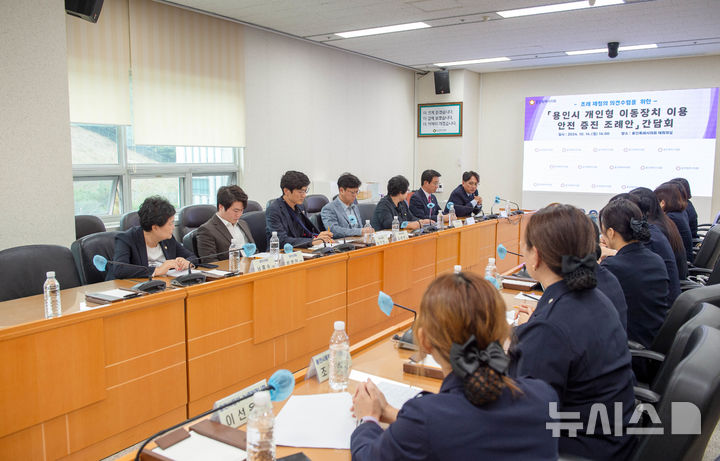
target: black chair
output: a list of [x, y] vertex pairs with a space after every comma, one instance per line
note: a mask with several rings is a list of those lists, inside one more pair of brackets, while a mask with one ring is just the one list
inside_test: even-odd
[[[691, 275], [696, 275], [699, 273], [709, 273], [715, 265], [720, 256], [720, 225], [716, 225], [708, 230], [699, 247], [692, 267], [689, 267], [689, 271]], [[695, 269], [705, 269], [705, 271], [699, 271]]]
[[135, 226], [140, 225], [139, 215], [137, 211], [131, 211], [126, 213], [121, 216], [119, 224], [119, 228], [121, 231], [125, 231]]
[[75, 220], [76, 240], [88, 235], [100, 232], [105, 232], [106, 228], [103, 222], [99, 217], [92, 215], [75, 215]]
[[372, 218], [376, 207], [376, 203], [359, 203], [358, 206], [360, 214], [364, 226], [365, 221], [373, 219]]
[[[683, 359], [674, 370], [659, 401], [655, 406], [664, 430], [662, 435], [639, 436], [639, 442], [631, 460], [638, 461], [659, 459], [671, 461], [701, 461], [706, 447], [720, 417], [720, 361], [717, 356], [720, 349], [720, 331], [707, 326], [701, 326], [692, 332], [683, 351]], [[678, 433], [689, 427], [675, 427], [675, 422], [682, 423], [699, 422], [700, 435], [686, 429], [687, 434]], [[697, 412], [691, 407], [687, 404], [695, 405]], [[688, 407], [692, 410], [685, 412]]]
[[43, 286], [48, 271], [54, 271], [62, 289], [73, 288], [81, 285], [81, 281], [76, 269], [75, 263], [70, 249], [56, 245], [27, 245], [7, 249], [0, 251], [0, 292], [0, 301], [4, 301], [43, 293]]
[[323, 231], [327, 230], [321, 218], [321, 213], [317, 212], [318, 213], [310, 213], [309, 212], [308, 217], [310, 220], [315, 226], [319, 231]]
[[197, 229], [193, 229], [183, 237], [182, 243], [184, 247], [190, 251], [197, 256], [199, 256], [197, 250]]
[[323, 206], [330, 202], [327, 197], [321, 194], [312, 194], [306, 196], [303, 206], [308, 214], [316, 213], [320, 212]]
[[106, 272], [101, 272], [96, 269], [93, 263], [93, 259], [95, 255], [100, 255], [109, 260], [113, 260], [114, 256], [115, 237], [121, 232], [113, 231], [92, 234], [79, 239], [72, 243], [71, 250], [80, 279], [83, 285], [101, 282], [105, 280]]
[[263, 252], [267, 251], [266, 224], [266, 216], [265, 211], [253, 211], [255, 212], [244, 213], [240, 218], [248, 224], [258, 252]]
[[192, 230], [199, 227], [210, 219], [217, 211], [216, 205], [200, 204], [198, 205], [187, 205], [179, 210], [177, 226], [175, 230], [175, 237], [179, 242], [183, 242], [183, 237]]
[[244, 212], [260, 211], [264, 210], [263, 209], [259, 202], [251, 200], [247, 200], [247, 206], [245, 207]]

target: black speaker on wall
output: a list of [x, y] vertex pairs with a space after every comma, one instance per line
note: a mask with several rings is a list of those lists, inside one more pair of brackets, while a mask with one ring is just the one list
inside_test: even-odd
[[449, 94], [450, 92], [449, 71], [445, 70], [435, 71], [434, 74], [435, 94]]
[[88, 21], [93, 23], [97, 23], [103, 4], [103, 0], [65, 0], [65, 5], [66, 13]]

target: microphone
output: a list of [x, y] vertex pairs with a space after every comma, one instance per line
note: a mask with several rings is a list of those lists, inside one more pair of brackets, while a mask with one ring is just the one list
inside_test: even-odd
[[[378, 293], [378, 305], [381, 311], [389, 317], [394, 306], [398, 307], [405, 310], [413, 313], [413, 325], [414, 325], [417, 315], [416, 311], [401, 305], [394, 303], [391, 297], [387, 294], [381, 291]], [[418, 347], [414, 344], [413, 331], [412, 327], [400, 336], [396, 334], [392, 338], [398, 341], [400, 347], [405, 349], [418, 350]]]
[[140, 461], [140, 457], [146, 445], [156, 438], [164, 434], [174, 430], [203, 417], [228, 407], [252, 396], [257, 392], [264, 391], [269, 391], [271, 400], [274, 401], [281, 401], [286, 399], [293, 393], [295, 382], [295, 378], [289, 370], [281, 369], [275, 372], [269, 379], [267, 385], [263, 387], [249, 392], [244, 395], [222, 405], [211, 409], [157, 433], [148, 438], [139, 448], [135, 457], [135, 461]]
[[351, 243], [347, 243], [347, 242], [346, 238], [343, 238], [343, 243], [333, 248], [338, 252], [344, 252], [351, 251], [355, 249], [355, 246]]
[[499, 244], [497, 247], [497, 254], [500, 259], [505, 259], [505, 258], [508, 253], [521, 257], [523, 257], [523, 255], [518, 253], [507, 250], [505, 246], [503, 244]]
[[494, 202], [490, 212], [494, 214], [492, 208], [493, 208], [495, 204], [499, 204], [502, 201], [512, 204], [516, 206], [516, 210], [511, 213], [508, 209], [507, 205], [505, 210], [508, 216], [515, 214], [524, 214], [524, 213], [520, 208], [518, 203], [502, 198], [498, 196], [495, 196]]
[[99, 272], [105, 272], [108, 264], [119, 266], [123, 266], [142, 269], [148, 273], [148, 281], [139, 283], [133, 286], [132, 290], [148, 293], [154, 293], [162, 291], [166, 289], [166, 284], [164, 281], [152, 279], [152, 271], [150, 267], [115, 261], [110, 261], [102, 255], [96, 254], [93, 258], [93, 264]]

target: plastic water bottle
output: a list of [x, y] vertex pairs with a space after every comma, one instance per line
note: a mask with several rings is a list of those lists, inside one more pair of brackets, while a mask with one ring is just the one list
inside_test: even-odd
[[254, 402], [254, 406], [248, 417], [247, 430], [247, 461], [275, 461], [274, 416], [269, 391], [261, 391], [255, 393], [253, 397]]
[[449, 227], [454, 227], [453, 223], [457, 218], [455, 213], [454, 204], [451, 204], [448, 209], [449, 219]]
[[457, 274], [461, 272], [462, 270], [462, 266], [460, 265], [454, 265], [454, 269], [453, 270], [454, 274]]
[[347, 388], [350, 370], [350, 363], [349, 340], [345, 330], [345, 321], [336, 321], [334, 324], [334, 331], [331, 337], [329, 347], [330, 351], [329, 364], [329, 384], [332, 390], [341, 391]]
[[229, 271], [235, 273], [240, 272], [241, 264], [241, 245], [237, 239], [232, 239], [231, 244], [229, 248]]
[[392, 225], [391, 226], [393, 234], [399, 232], [400, 228], [400, 224], [398, 216], [397, 215], [393, 217]]
[[46, 273], [46, 280], [43, 287], [45, 308], [45, 318], [50, 318], [62, 315], [60, 289], [60, 285], [55, 276], [55, 271], [50, 271]]
[[492, 283], [499, 291], [502, 287], [501, 277], [497, 271], [495, 263], [495, 258], [490, 257], [492, 258], [488, 258], [488, 264], [485, 270], [485, 279]]
[[274, 261], [279, 261], [280, 257], [280, 245], [278, 236], [276, 231], [273, 231], [269, 243], [269, 252]]
[[371, 231], [367, 232], [368, 233], [363, 234], [363, 242], [367, 244], [368, 243], [372, 243], [373, 239], [373, 235], [374, 233], [372, 230], [372, 226], [371, 225], [370, 220], [366, 220], [365, 222], [364, 229], [371, 229]]
[[444, 227], [444, 223], [442, 211], [440, 209], [438, 210], [436, 226], [438, 230], [442, 230]]

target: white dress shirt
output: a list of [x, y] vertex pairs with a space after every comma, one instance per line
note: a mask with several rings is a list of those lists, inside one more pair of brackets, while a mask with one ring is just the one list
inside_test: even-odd
[[217, 214], [218, 217], [228, 230], [230, 232], [232, 239], [235, 239], [241, 245], [243, 245], [247, 242], [244, 234], [237, 224], [234, 225]]

